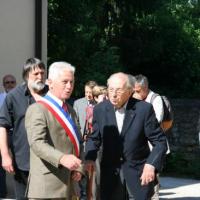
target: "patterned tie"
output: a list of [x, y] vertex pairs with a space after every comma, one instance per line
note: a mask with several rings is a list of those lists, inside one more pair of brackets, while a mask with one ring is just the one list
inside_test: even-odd
[[63, 102], [62, 108], [63, 108], [65, 112], [68, 112], [68, 108], [66, 104]]

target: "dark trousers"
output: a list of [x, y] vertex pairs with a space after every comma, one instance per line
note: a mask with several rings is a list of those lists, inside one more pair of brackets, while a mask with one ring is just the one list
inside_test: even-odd
[[6, 179], [6, 173], [4, 169], [2, 168], [1, 155], [0, 158], [0, 198], [5, 198], [7, 194]]
[[[101, 173], [100, 192], [101, 200], [134, 200], [134, 198], [127, 187], [126, 183], [123, 176], [122, 172], [119, 168], [118, 170], [111, 171], [105, 172], [107, 171], [103, 171], [106, 173]], [[108, 179], [109, 176], [109, 181]]]
[[15, 191], [16, 199], [19, 200], [25, 200], [27, 199], [26, 195], [26, 191], [28, 176], [29, 172], [28, 171], [24, 171], [19, 169], [15, 169], [14, 182]]

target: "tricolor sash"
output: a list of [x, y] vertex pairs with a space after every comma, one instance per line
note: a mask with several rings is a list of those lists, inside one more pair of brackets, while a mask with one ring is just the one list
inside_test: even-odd
[[74, 145], [76, 156], [79, 157], [80, 151], [80, 143], [81, 139], [77, 130], [77, 128], [75, 124], [67, 112], [65, 112], [63, 108], [52, 98], [49, 96], [47, 95], [45, 96], [39, 100], [37, 102], [45, 106], [53, 115], [64, 129], [66, 133], [66, 134], [70, 139], [73, 145]]

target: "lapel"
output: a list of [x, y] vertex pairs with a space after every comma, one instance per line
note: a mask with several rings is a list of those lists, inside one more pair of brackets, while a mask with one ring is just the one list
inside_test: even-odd
[[110, 101], [106, 101], [108, 102], [106, 106], [106, 111], [107, 119], [108, 119], [110, 123], [108, 124], [111, 124], [117, 127], [117, 123], [115, 113], [114, 108]]
[[133, 121], [133, 118], [134, 120], [136, 114], [135, 111], [135, 106], [136, 100], [131, 97], [128, 102], [127, 105], [125, 113], [125, 116], [123, 125], [121, 134], [122, 136], [125, 135], [125, 134]]

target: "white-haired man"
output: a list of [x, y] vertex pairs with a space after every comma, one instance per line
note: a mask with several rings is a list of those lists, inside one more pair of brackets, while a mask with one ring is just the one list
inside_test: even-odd
[[28, 184], [28, 198], [33, 199], [71, 199], [72, 193], [72, 180], [77, 181], [81, 180], [81, 171], [82, 173], [81, 161], [79, 157], [81, 153], [81, 147], [80, 143], [81, 135], [76, 123], [77, 121], [75, 112], [71, 106], [65, 103], [66, 100], [70, 98], [72, 92], [74, 87], [74, 76], [75, 68], [67, 62], [55, 62], [50, 66], [48, 79], [49, 91], [43, 98], [38, 99], [37, 103], [30, 106], [27, 111], [25, 118], [25, 123], [28, 139], [30, 146], [30, 180]]

